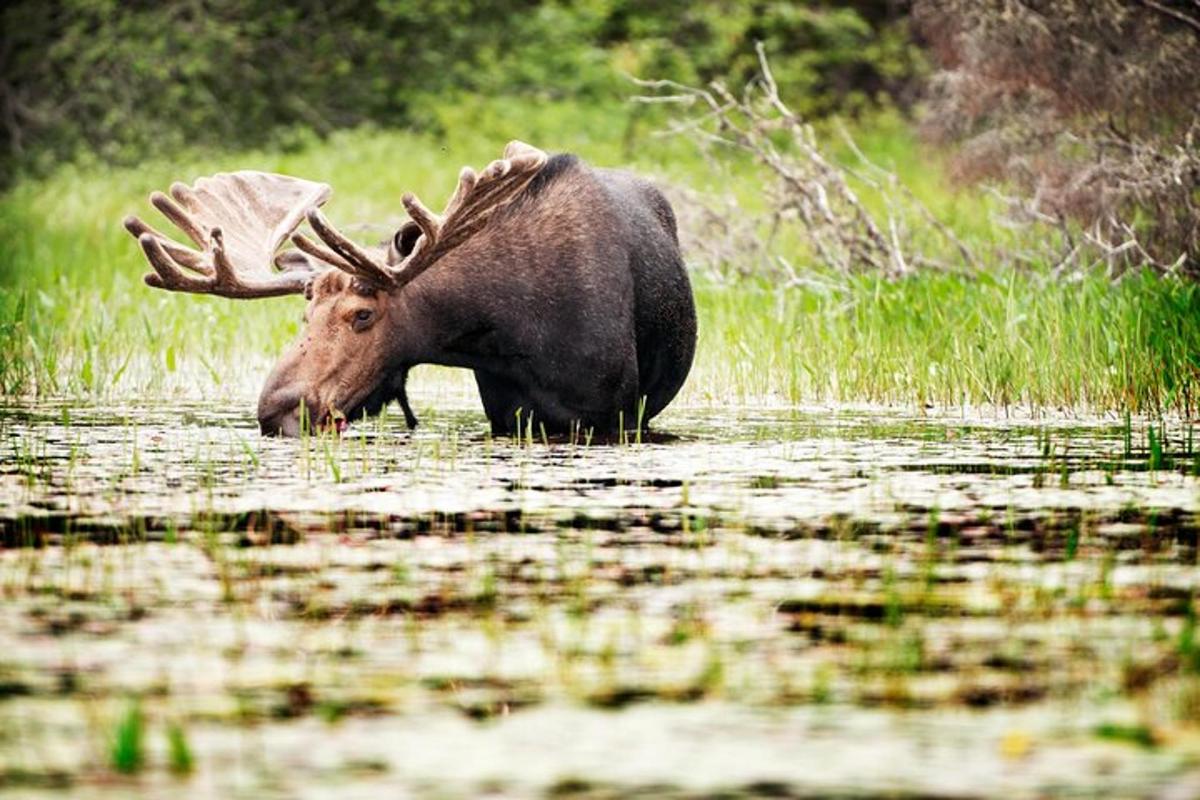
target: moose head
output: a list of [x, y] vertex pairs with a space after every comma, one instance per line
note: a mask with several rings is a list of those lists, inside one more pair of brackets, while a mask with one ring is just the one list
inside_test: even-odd
[[[303, 425], [340, 430], [351, 420], [377, 412], [392, 399], [400, 402], [409, 428], [417, 424], [404, 391], [407, 370], [428, 331], [411, 320], [424, 310], [405, 288], [486, 226], [495, 213], [513, 201], [547, 163], [546, 153], [515, 140], [481, 173], [464, 167], [456, 190], [441, 215], [432, 212], [410, 193], [402, 198], [410, 219], [387, 244], [372, 248], [360, 246], [338, 231], [319, 210], [332, 193], [328, 184], [248, 170], [198, 179], [193, 186], [174, 183], [169, 195], [154, 191], [149, 201], [199, 248], [184, 247], [132, 215], [123, 225], [135, 237], [154, 271], [144, 277], [149, 286], [174, 291], [246, 299], [303, 293], [307, 300], [304, 329], [272, 370], [259, 397], [258, 418], [263, 433], [297, 436]], [[306, 220], [320, 242], [297, 231]]]

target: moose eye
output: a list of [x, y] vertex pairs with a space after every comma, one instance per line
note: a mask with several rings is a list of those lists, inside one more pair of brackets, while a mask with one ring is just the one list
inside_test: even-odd
[[353, 316], [352, 323], [354, 330], [361, 331], [365, 329], [372, 321], [374, 314], [373, 310], [364, 308], [356, 311]]

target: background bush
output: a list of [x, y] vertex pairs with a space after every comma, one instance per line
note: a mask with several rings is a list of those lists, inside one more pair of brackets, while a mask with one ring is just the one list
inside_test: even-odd
[[1178, 271], [1200, 278], [1200, 4], [1194, 0], [917, 0], [914, 12], [937, 66], [929, 85], [925, 128], [935, 141], [955, 144], [955, 170], [964, 180], [999, 179], [1022, 194], [1025, 214], [1056, 225], [1065, 232], [1061, 255], [1064, 265], [1084, 248], [1099, 250], [1111, 273], [1149, 265], [1163, 271]]
[[436, 129], [439, 109], [465, 94], [617, 102], [631, 92], [621, 73], [703, 82], [719, 75], [748, 81], [756, 71], [752, 42], [764, 39], [795, 105], [808, 113], [860, 109], [888, 96], [908, 97], [921, 55], [909, 37], [905, 2], [726, 3], [719, 0], [483, 0], [467, 3], [450, 0], [308, 0], [287, 4], [255, 0], [171, 0], [160, 2], [102, 0], [16, 0], [0, 11], [0, 177], [6, 185], [19, 173], [44, 173], [66, 159], [125, 163], [186, 148], [294, 147], [333, 131], [366, 123]]

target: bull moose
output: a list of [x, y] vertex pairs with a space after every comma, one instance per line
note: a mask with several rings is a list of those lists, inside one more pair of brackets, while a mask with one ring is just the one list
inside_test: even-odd
[[[240, 299], [305, 294], [305, 328], [272, 370], [258, 400], [258, 418], [263, 434], [297, 436], [305, 424], [338, 430], [398, 399], [409, 428], [417, 424], [406, 394], [406, 377], [412, 366], [427, 363], [472, 369], [493, 433], [512, 433], [533, 422], [538, 430], [611, 432], [647, 423], [672, 401], [692, 367], [697, 326], [692, 291], [680, 253], [673, 210], [660, 191], [629, 173], [590, 167], [573, 155], [553, 155], [514, 140], [481, 174], [465, 167], [443, 214], [434, 214], [410, 193], [402, 198], [410, 219], [384, 245], [363, 247], [336, 230], [319, 209], [332, 194], [329, 185], [287, 176], [249, 171], [220, 174], [151, 194], [149, 202], [200, 248], [184, 247], [131, 215], [124, 222], [153, 268], [144, 281], [154, 288]], [[297, 231], [306, 219], [319, 242]]]

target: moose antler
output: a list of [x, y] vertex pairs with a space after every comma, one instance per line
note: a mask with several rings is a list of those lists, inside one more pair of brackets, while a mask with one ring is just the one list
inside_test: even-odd
[[386, 288], [399, 288], [410, 282], [448, 253], [485, 227], [495, 212], [515, 199], [546, 163], [548, 156], [543, 151], [518, 141], [512, 141], [506, 147], [502, 159], [492, 162], [479, 174], [467, 166], [461, 171], [456, 191], [440, 215], [433, 213], [412, 194], [403, 196], [404, 206], [422, 232], [411, 251], [398, 265], [390, 265], [378, 259], [337, 231], [315, 206], [306, 212], [309, 223], [328, 249], [324, 248], [300, 235], [293, 236], [293, 242], [302, 250], [369, 283]]
[[177, 182], [170, 187], [170, 196], [154, 191], [149, 200], [168, 220], [185, 233], [200, 250], [194, 250], [171, 240], [134, 215], [123, 220], [127, 230], [136, 237], [154, 271], [144, 276], [148, 285], [173, 291], [218, 295], [231, 298], [255, 298], [300, 293], [316, 271], [304, 266], [276, 271], [276, 251], [302, 221], [308, 211], [322, 205], [332, 193], [328, 185], [282, 175], [243, 170], [198, 179], [192, 187]]

